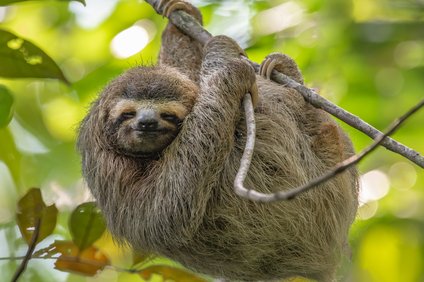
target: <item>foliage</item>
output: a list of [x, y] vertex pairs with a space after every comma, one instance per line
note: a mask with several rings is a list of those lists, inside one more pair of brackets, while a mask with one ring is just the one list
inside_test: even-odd
[[[80, 161], [75, 149], [76, 130], [90, 103], [106, 82], [127, 68], [141, 63], [148, 64], [155, 60], [160, 46], [160, 33], [166, 21], [156, 14], [150, 6], [137, 0], [87, 1], [87, 6], [80, 5], [85, 1], [0, 1], [0, 64], [0, 257], [17, 257], [24, 254], [31, 240], [36, 223], [40, 222], [40, 231], [34, 255], [21, 281], [84, 281], [83, 275], [94, 276], [92, 281], [140, 281], [151, 278], [160, 281], [164, 279], [186, 281], [200, 279], [174, 263], [144, 254], [134, 255], [124, 247], [116, 245], [104, 229], [104, 223], [92, 203], [86, 203], [90, 198], [81, 180]], [[420, 1], [359, 0], [343, 1], [300, 0], [296, 1], [275, 0], [271, 1], [199, 1], [192, 1], [202, 9], [208, 30], [216, 34], [225, 33], [238, 40], [246, 49], [250, 58], [258, 63], [270, 52], [280, 51], [292, 56], [300, 66], [309, 86], [319, 88], [322, 95], [382, 130], [394, 119], [422, 98], [424, 85], [424, 7]], [[421, 281], [424, 276], [424, 244], [423, 229], [424, 171], [406, 160], [385, 150], [379, 150], [361, 163], [362, 181], [361, 206], [358, 218], [351, 232], [352, 263], [346, 262], [340, 274], [344, 281]], [[424, 153], [423, 111], [409, 120], [393, 138]], [[369, 138], [353, 129], [343, 125], [350, 135], [356, 148], [361, 149], [371, 142]], [[20, 261], [0, 260], [0, 269], [7, 282], [11, 278]], [[140, 41], [128, 43], [124, 31], [134, 32]], [[137, 49], [127, 50], [121, 47], [122, 42]], [[29, 187], [42, 187], [41, 191]]]
[[0, 86], [0, 128], [7, 126], [13, 116], [13, 108], [14, 98], [10, 92], [5, 86], [1, 85]]
[[14, 34], [4, 30], [0, 30], [0, 58], [2, 62], [0, 66], [0, 76], [4, 77], [15, 78], [31, 77], [42, 78], [57, 78], [67, 82], [62, 72], [53, 60], [39, 48], [31, 43], [19, 37]]
[[[57, 215], [58, 211], [54, 204], [49, 206], [46, 206], [42, 199], [40, 189], [31, 188], [18, 202], [18, 207], [16, 220], [22, 235], [27, 244], [31, 244], [31, 240], [37, 228], [39, 233], [37, 241], [34, 243], [36, 244], [44, 239], [53, 232], [56, 225]], [[41, 221], [39, 227], [37, 227], [37, 221]]]

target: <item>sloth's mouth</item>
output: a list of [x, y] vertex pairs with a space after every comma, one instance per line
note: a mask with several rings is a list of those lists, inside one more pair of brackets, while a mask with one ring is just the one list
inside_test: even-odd
[[173, 131], [172, 130], [165, 128], [159, 128], [155, 129], [138, 129], [134, 130], [137, 136], [141, 137], [154, 136], [162, 135], [167, 133], [171, 131]]

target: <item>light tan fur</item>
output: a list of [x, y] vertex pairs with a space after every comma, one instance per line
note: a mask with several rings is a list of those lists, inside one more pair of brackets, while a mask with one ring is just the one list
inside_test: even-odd
[[[140, 67], [125, 73], [106, 87], [82, 123], [78, 143], [82, 156], [83, 174], [106, 219], [108, 227], [117, 240], [129, 243], [136, 251], [151, 252], [171, 258], [196, 271], [216, 277], [246, 281], [267, 280], [302, 276], [323, 281], [332, 281], [347, 241], [348, 231], [357, 210], [357, 174], [355, 169], [351, 169], [293, 200], [269, 204], [256, 203], [238, 197], [233, 191], [233, 183], [245, 144], [245, 123], [241, 105], [242, 97], [257, 84], [259, 91], [259, 102], [254, 113], [257, 125], [256, 144], [252, 162], [245, 184], [262, 192], [272, 192], [289, 189], [305, 183], [327, 171], [336, 163], [353, 154], [351, 142], [331, 118], [324, 112], [309, 105], [296, 91], [255, 75], [253, 69], [239, 57], [239, 48], [233, 40], [222, 36], [213, 38], [204, 49], [169, 24], [163, 36], [164, 40], [159, 65], [155, 67]], [[174, 102], [185, 108], [188, 113], [171, 143], [158, 153], [150, 156], [136, 156], [120, 147], [112, 125], [120, 111], [119, 107], [126, 89], [136, 89], [141, 102], [150, 91], [158, 89], [174, 93]], [[150, 99], [151, 103], [160, 105], [161, 94]], [[300, 73], [287, 73], [298, 78]], [[194, 7], [189, 12], [198, 14]]]

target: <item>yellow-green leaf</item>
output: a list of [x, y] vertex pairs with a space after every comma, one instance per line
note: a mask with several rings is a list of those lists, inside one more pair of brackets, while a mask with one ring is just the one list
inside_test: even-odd
[[74, 243], [82, 250], [92, 245], [102, 235], [106, 228], [104, 219], [99, 209], [94, 202], [88, 202], [80, 205], [73, 211], [70, 218], [70, 222], [69, 226], [71, 235]]
[[62, 72], [56, 63], [43, 50], [26, 40], [8, 31], [0, 29], [0, 76], [10, 78], [52, 78], [59, 79], [67, 83], [68, 83]]
[[50, 258], [59, 255], [55, 264], [55, 269], [62, 271], [75, 273], [87, 276], [93, 276], [103, 269], [106, 266], [111, 264], [107, 256], [97, 248], [92, 246], [85, 249], [86, 250], [81, 250], [71, 241], [63, 241], [57, 240], [46, 248], [38, 251], [33, 255], [37, 257]]
[[182, 269], [177, 268], [169, 266], [161, 265], [153, 265], [155, 266], [150, 266], [140, 271], [139, 274], [142, 278], [146, 280], [150, 280], [151, 276], [155, 274], [162, 276], [163, 281], [170, 280], [176, 281], [199, 282], [206, 282], [206, 280], [191, 273]]
[[0, 128], [7, 126], [13, 116], [13, 112], [14, 98], [13, 96], [5, 86], [1, 85], [0, 86]]
[[46, 206], [46, 205], [43, 201], [41, 194], [40, 189], [36, 188], [32, 188], [18, 201], [17, 214], [17, 222], [21, 233], [26, 242], [30, 244], [33, 235], [37, 224], [38, 220], [40, 220], [40, 229], [38, 238], [36, 243], [40, 242], [45, 238], [52, 233], [56, 225], [58, 211], [54, 204], [50, 206]]
[[133, 251], [133, 262], [132, 260], [133, 265], [142, 264], [142, 263], [152, 259], [156, 256], [155, 255], [151, 253], [145, 253], [137, 252]]

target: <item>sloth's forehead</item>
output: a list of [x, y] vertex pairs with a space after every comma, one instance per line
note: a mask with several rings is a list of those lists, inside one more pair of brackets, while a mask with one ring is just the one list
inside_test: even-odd
[[123, 90], [122, 96], [127, 99], [136, 100], [143, 100], [166, 101], [173, 101], [177, 100], [181, 97], [181, 93], [174, 87], [168, 83], [164, 83], [163, 81], [134, 81], [127, 83]]

